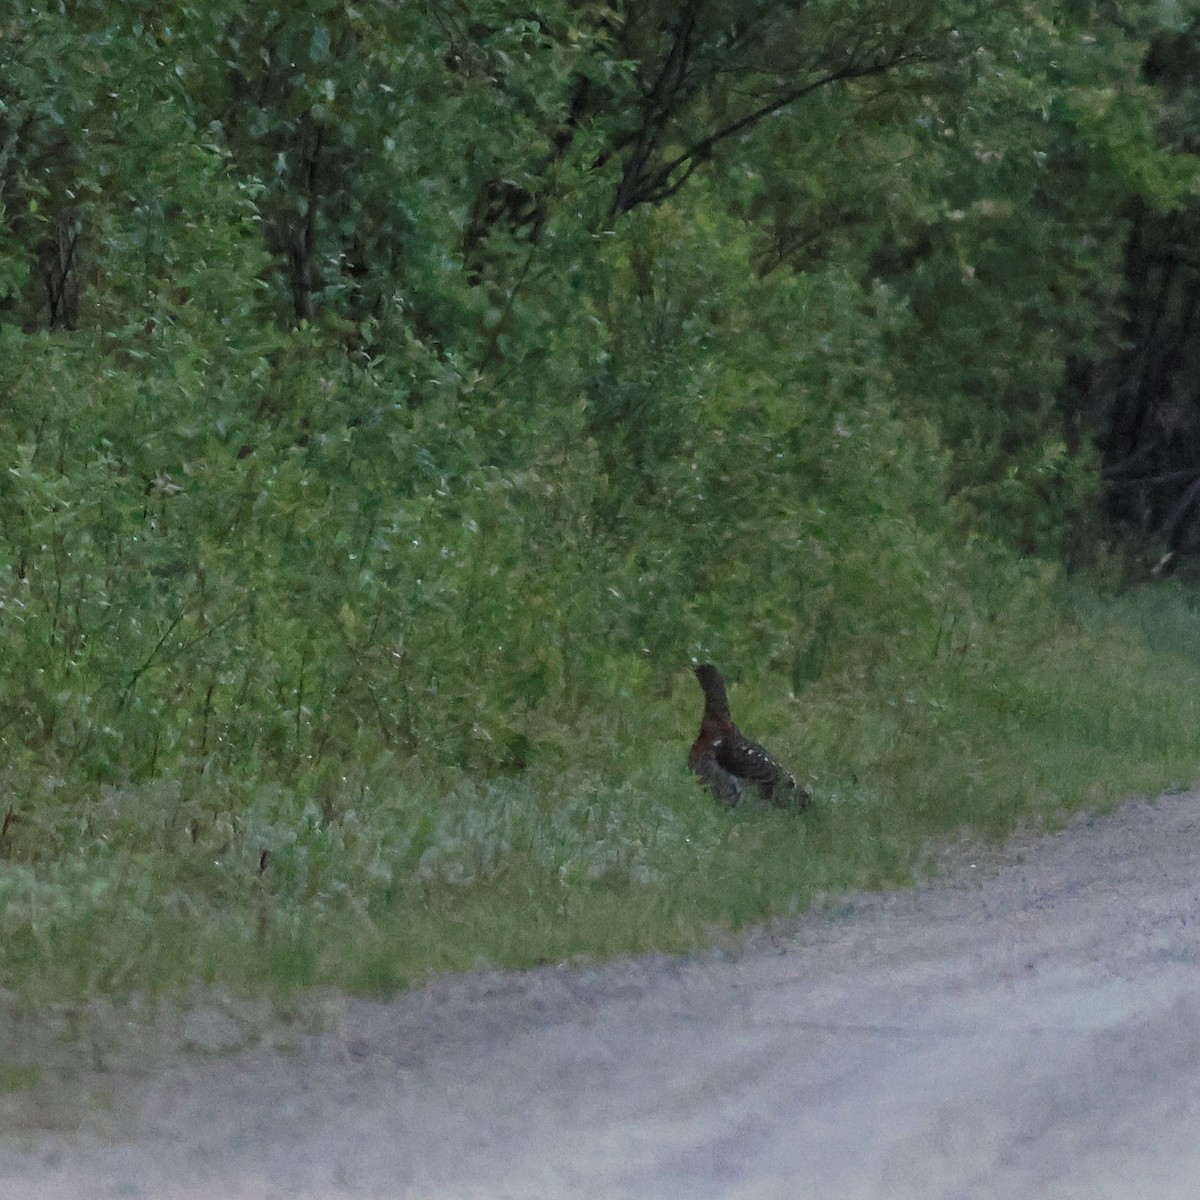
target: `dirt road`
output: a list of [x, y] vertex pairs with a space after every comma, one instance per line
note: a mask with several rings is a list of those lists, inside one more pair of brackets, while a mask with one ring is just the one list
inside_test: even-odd
[[42, 1095], [41, 1117], [8, 1096], [8, 1131], [0, 1135], [0, 1197], [10, 1200], [380, 1197], [420, 1200], [553, 1200], [560, 1197], [782, 1200], [1030, 1200], [1195, 1200], [1200, 1188], [1200, 793], [1125, 806], [1118, 814], [1012, 846], [990, 864], [960, 862], [951, 880], [897, 896], [857, 898], [836, 912], [808, 916], [787, 944], [762, 941], [742, 954], [445, 980], [388, 1004], [346, 1002], [328, 1029], [289, 1048], [234, 1050], [240, 1021], [218, 1010], [193, 1012], [177, 1030], [191, 1052], [166, 1054], [151, 1070], [124, 1069], [118, 1040], [73, 1075], [71, 1095], [106, 1096], [101, 1120], [88, 1109], [83, 1132], [43, 1133], [55, 1102]]

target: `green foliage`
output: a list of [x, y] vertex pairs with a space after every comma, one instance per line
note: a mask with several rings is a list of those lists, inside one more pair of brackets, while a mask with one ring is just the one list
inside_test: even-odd
[[[1192, 662], [1171, 677], [1172, 713], [1146, 703], [1164, 620], [1062, 612], [1053, 558], [1094, 493], [1093, 464], [1057, 404], [1065, 363], [1112, 336], [1126, 204], [1168, 204], [1187, 185], [1179, 149], [1160, 150], [1158, 98], [1135, 79], [1153, 24], [1024, 4], [583, 4], [367, 5], [122, 5], [13, 9], [0, 23], [11, 61], [0, 84], [0, 724], [7, 793], [0, 800], [0, 978], [61, 993], [216, 979], [388, 986], [434, 968], [696, 943], [716, 931], [793, 911], [830, 889], [897, 882], [921, 867], [928, 841], [966, 828], [995, 834], [1092, 797], [1187, 776]], [[739, 713], [817, 785], [812, 816], [715, 811], [681, 769], [698, 701], [686, 662], [717, 658], [737, 682]]]
[[685, 669], [655, 698], [644, 688], [556, 734], [563, 756], [510, 777], [430, 771], [394, 755], [308, 774], [287, 786], [216, 772], [85, 788], [51, 779], [35, 790], [9, 772], [21, 819], [7, 826], [0, 896], [7, 925], [0, 970], [32, 1000], [105, 991], [177, 991], [211, 979], [274, 990], [330, 982], [371, 991], [411, 982], [432, 969], [460, 969], [483, 963], [519, 966], [571, 956], [691, 948], [755, 922], [788, 916], [843, 889], [899, 884], [927, 869], [937, 844], [960, 835], [998, 839], [1016, 827], [1052, 824], [1075, 807], [1112, 804], [1130, 792], [1178, 785], [1194, 773], [1197, 659], [1169, 638], [1200, 648], [1200, 625], [1189, 597], [1129, 596], [1115, 607], [1075, 587], [1057, 625], [1049, 628], [1035, 592], [991, 622], [947, 621], [934, 644], [920, 647], [921, 674], [890, 669], [875, 676], [871, 700], [853, 680], [830, 677], [796, 702], [735, 686], [732, 699], [744, 721], [796, 764], [816, 791], [816, 808], [801, 817], [759, 808], [719, 811], [682, 772], [680, 746], [695, 718], [697, 692]]

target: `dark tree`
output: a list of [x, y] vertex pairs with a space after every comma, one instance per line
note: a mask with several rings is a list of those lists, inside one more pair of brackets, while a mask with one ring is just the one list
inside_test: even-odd
[[[1165, 214], [1139, 204], [1133, 214], [1125, 258], [1124, 311], [1119, 349], [1107, 358], [1073, 363], [1068, 375], [1068, 409], [1096, 429], [1106, 490], [1105, 511], [1115, 531], [1166, 542], [1167, 560], [1196, 544], [1196, 519], [1200, 512], [1200, 205], [1191, 202]], [[1200, 126], [1193, 120], [1200, 106], [1200, 24], [1189, 31], [1155, 40], [1145, 61], [1145, 76], [1162, 94], [1165, 113], [1163, 136], [1175, 152], [1187, 155], [1200, 154]]]

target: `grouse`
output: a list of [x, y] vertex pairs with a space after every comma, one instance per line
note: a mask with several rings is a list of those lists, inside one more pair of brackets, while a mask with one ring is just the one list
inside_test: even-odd
[[695, 667], [695, 674], [705, 696], [705, 707], [698, 736], [688, 755], [688, 766], [711, 791], [717, 802], [730, 807], [738, 804], [745, 789], [754, 787], [762, 797], [780, 805], [808, 806], [811, 798], [807, 790], [797, 786], [796, 780], [763, 746], [742, 734], [731, 718], [724, 681], [718, 669], [710, 663]]

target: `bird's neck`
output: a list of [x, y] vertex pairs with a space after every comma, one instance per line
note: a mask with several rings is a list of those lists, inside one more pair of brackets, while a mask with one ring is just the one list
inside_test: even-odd
[[737, 732], [727, 708], [723, 710], [706, 707], [701, 723], [700, 732], [700, 741], [710, 741], [716, 737], [729, 736]]

